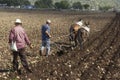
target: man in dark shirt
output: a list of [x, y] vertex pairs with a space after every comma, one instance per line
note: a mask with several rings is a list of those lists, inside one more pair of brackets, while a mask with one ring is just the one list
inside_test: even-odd
[[42, 38], [42, 46], [40, 52], [42, 54], [43, 54], [45, 47], [46, 49], [46, 56], [50, 55], [50, 37], [51, 39], [50, 30], [51, 20], [47, 20], [45, 25], [43, 25], [41, 30]]

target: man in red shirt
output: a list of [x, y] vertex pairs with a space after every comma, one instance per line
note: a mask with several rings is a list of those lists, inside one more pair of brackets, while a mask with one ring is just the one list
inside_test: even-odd
[[26, 61], [26, 57], [25, 48], [26, 44], [31, 48], [32, 48], [31, 44], [24, 29], [23, 29], [21, 20], [20, 19], [16, 19], [15, 23], [15, 27], [12, 29], [11, 30], [9, 36], [9, 43], [11, 46], [12, 42], [16, 42], [17, 51], [12, 51], [13, 53], [13, 70], [18, 72], [18, 74], [21, 74], [21, 70], [18, 69], [19, 65], [18, 64], [18, 59], [17, 59], [19, 55], [22, 64], [23, 66], [26, 70], [26, 71], [31, 73], [32, 71], [29, 69], [27, 59]]

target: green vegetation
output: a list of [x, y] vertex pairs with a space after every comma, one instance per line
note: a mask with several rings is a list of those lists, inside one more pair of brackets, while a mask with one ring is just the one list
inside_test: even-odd
[[38, 8], [52, 8], [53, 5], [52, 2], [53, 4], [52, 0], [37, 0], [35, 3], [35, 7]]
[[[93, 9], [99, 10], [106, 11], [110, 9], [115, 8], [120, 6], [118, 5], [120, 2], [118, 1], [113, 1], [114, 5], [115, 3], [117, 4], [113, 7], [113, 5], [107, 3], [111, 2], [109, 0], [109, 2], [105, 0], [106, 1], [102, 1], [104, 0], [96, 2], [97, 0], [93, 2], [89, 1], [91, 0], [88, 1], [84, 0], [85, 1], [81, 0], [70, 0], [72, 1], [68, 0], [0, 0], [0, 4], [2, 4], [6, 6], [12, 6], [10, 7], [14, 6], [12, 7], [16, 6], [15, 7], [21, 6], [20, 7], [22, 6], [31, 5], [31, 4], [35, 6], [35, 8], [50, 8], [54, 9], [52, 8], [59, 9], [71, 9], [69, 8], [82, 10], [84, 9], [86, 10]], [[33, 4], [34, 3], [36, 4]], [[97, 9], [96, 8], [97, 6]]]
[[99, 9], [103, 11], [107, 11], [113, 7], [107, 6], [102, 6], [104, 7], [99, 7]]
[[0, 4], [6, 4], [8, 6], [17, 6], [26, 5], [30, 5], [30, 2], [27, 0], [0, 0]]
[[85, 4], [83, 5], [84, 9], [89, 9], [90, 5], [89, 4]]
[[83, 9], [83, 7], [81, 3], [80, 2], [77, 2], [73, 3], [72, 7], [75, 9]]
[[58, 9], [66, 9], [70, 8], [70, 5], [68, 1], [62, 1], [60, 2], [56, 2], [55, 4], [55, 8]]

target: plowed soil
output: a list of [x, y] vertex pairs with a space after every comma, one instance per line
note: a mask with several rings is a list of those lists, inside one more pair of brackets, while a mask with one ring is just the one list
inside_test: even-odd
[[[76, 19], [70, 17], [70, 18], [64, 20], [68, 20], [72, 19], [74, 23], [78, 17], [78, 15], [83, 16], [81, 17], [85, 19], [84, 20], [90, 21], [92, 25], [90, 27], [95, 29], [91, 29], [91, 34], [88, 41], [84, 44], [84, 49], [82, 50], [78, 50], [80, 49], [76, 48], [73, 50], [72, 50], [68, 47], [66, 47], [65, 46], [69, 43], [67, 38], [61, 38], [58, 40], [55, 38], [51, 40], [57, 40], [53, 43], [54, 45], [56, 41], [56, 45], [62, 45], [66, 48], [61, 51], [54, 46], [52, 47], [53, 51], [52, 55], [48, 56], [49, 57], [40, 56], [39, 57], [38, 52], [35, 47], [35, 49], [33, 49], [34, 55], [27, 55], [30, 57], [35, 57], [33, 56], [40, 58], [35, 62], [31, 63], [30, 66], [33, 72], [34, 73], [28, 74], [26, 73], [23, 68], [22, 74], [23, 73], [22, 75], [17, 75], [17, 73], [9, 72], [5, 71], [7, 72], [5, 75], [7, 74], [7, 80], [120, 80], [120, 13], [85, 13], [81, 14], [79, 13], [75, 14], [65, 13], [65, 15], [70, 15], [66, 17], [77, 15], [76, 17], [74, 16]], [[60, 34], [59, 34], [54, 31], [53, 32], [53, 33], [57, 33], [53, 36], [58, 36], [65, 35], [68, 33], [67, 31], [62, 33], [61, 31]], [[33, 60], [35, 60], [35, 58], [29, 58], [29, 62]], [[1, 77], [0, 79], [3, 80], [5, 79], [5, 77]], [[58, 15], [62, 16], [60, 14], [56, 14], [58, 18]], [[3, 73], [1, 75], [5, 76], [3, 74]], [[53, 16], [55, 13], [53, 14], [52, 12]], [[95, 23], [96, 25], [96, 26], [94, 25]], [[4, 73], [6, 72], [4, 71], [3, 71]], [[104, 24], [101, 23], [103, 22]], [[66, 29], [67, 30], [69, 27]]]

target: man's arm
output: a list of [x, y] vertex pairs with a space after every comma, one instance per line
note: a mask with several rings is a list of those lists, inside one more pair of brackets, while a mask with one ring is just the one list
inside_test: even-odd
[[48, 31], [44, 32], [47, 34], [50, 39], [51, 37], [51, 36], [49, 32]]
[[12, 43], [14, 36], [14, 34], [13, 29], [12, 29], [9, 34], [9, 42], [7, 43]]
[[25, 40], [27, 44], [30, 48], [34, 48], [33, 47], [25, 31], [24, 32]]

